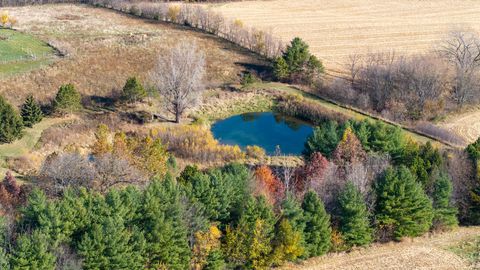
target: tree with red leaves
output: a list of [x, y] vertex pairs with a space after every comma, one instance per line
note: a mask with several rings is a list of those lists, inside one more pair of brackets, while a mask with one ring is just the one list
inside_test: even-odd
[[327, 170], [328, 170], [330, 163], [320, 152], [314, 152], [311, 156], [308, 162], [303, 166], [298, 169], [295, 175], [295, 189], [297, 193], [304, 193], [307, 189], [311, 188], [316, 189], [316, 187], [320, 186], [322, 182], [324, 182]]
[[24, 202], [24, 198], [25, 198], [23, 189], [18, 184], [16, 179], [9, 170], [4, 179], [0, 184], [0, 204], [5, 212], [9, 212], [15, 209]]
[[256, 168], [254, 172], [256, 189], [255, 192], [266, 197], [267, 201], [272, 204], [276, 204], [277, 202], [281, 201], [284, 196], [285, 192], [285, 187], [283, 183], [277, 178], [269, 167], [265, 165], [263, 165]]

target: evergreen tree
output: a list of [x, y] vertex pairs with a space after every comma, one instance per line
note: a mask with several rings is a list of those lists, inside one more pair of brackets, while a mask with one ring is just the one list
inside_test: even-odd
[[123, 88], [122, 97], [123, 100], [129, 103], [134, 103], [138, 101], [140, 101], [147, 96], [147, 94], [143, 86], [137, 77], [131, 77], [129, 78], [128, 78]]
[[329, 120], [328, 121], [322, 122], [319, 126], [315, 128], [313, 134], [309, 136], [305, 144], [305, 148], [303, 152], [303, 155], [308, 158], [315, 152], [319, 152], [326, 157], [330, 157], [340, 141], [346, 126], [340, 125], [335, 121]]
[[331, 234], [330, 217], [325, 210], [323, 203], [316, 193], [312, 191], [308, 191], [304, 196], [302, 207], [304, 214], [305, 226], [304, 233], [305, 239], [306, 255], [310, 257], [323, 255], [330, 249], [331, 243]]
[[144, 258], [145, 240], [139, 231], [135, 229], [131, 233], [124, 225], [124, 221], [120, 216], [114, 215], [107, 217], [103, 217], [101, 224], [94, 224], [90, 230], [83, 236], [78, 247], [79, 254], [83, 257], [83, 269], [144, 269], [146, 259]]
[[274, 251], [273, 252], [273, 263], [276, 265], [281, 265], [287, 261], [294, 261], [303, 255], [305, 251], [303, 246], [302, 239], [302, 233], [299, 231], [294, 229], [290, 222], [284, 217], [280, 222], [278, 226], [273, 244]]
[[51, 270], [55, 269], [55, 263], [56, 259], [49, 246], [50, 240], [46, 235], [38, 231], [33, 231], [31, 235], [27, 234], [23, 234], [18, 237], [16, 241], [16, 244], [13, 250], [10, 263], [12, 270], [34, 269]]
[[305, 63], [309, 60], [310, 56], [309, 47], [301, 38], [295, 37], [287, 47], [283, 55], [285, 61], [288, 66], [290, 74], [295, 73], [301, 72]]
[[284, 200], [282, 201], [281, 206], [281, 216], [289, 221], [292, 227], [296, 230], [303, 232], [303, 231], [305, 227], [305, 222], [301, 205], [292, 193], [287, 193], [287, 194]]
[[452, 205], [451, 201], [452, 191], [452, 184], [450, 179], [448, 175], [444, 173], [440, 173], [435, 181], [434, 188], [432, 196], [433, 202], [433, 210], [434, 214], [433, 221], [433, 228], [441, 230], [450, 229], [458, 225], [458, 221], [456, 216], [458, 212], [456, 208]]
[[52, 105], [55, 112], [60, 113], [71, 113], [78, 110], [82, 108], [81, 101], [81, 95], [76, 90], [73, 84], [67, 84], [61, 86], [58, 91]]
[[340, 194], [338, 199], [339, 201], [339, 210], [340, 231], [345, 244], [350, 247], [367, 245], [373, 241], [372, 230], [370, 227], [367, 208], [363, 196], [354, 185], [352, 182], [348, 182], [344, 189]]
[[375, 218], [379, 229], [391, 233], [396, 240], [406, 236], [418, 236], [428, 231], [431, 227], [433, 218], [432, 203], [423, 190], [421, 184], [417, 182], [415, 178], [412, 174], [405, 166], [401, 166], [399, 169], [395, 170], [391, 168], [387, 169], [383, 178], [377, 183], [376, 190], [377, 195], [376, 216]]
[[29, 95], [22, 106], [21, 111], [21, 115], [23, 120], [23, 124], [28, 127], [32, 127], [35, 124], [41, 121], [43, 117], [43, 114], [40, 107], [38, 103], [34, 100], [33, 95]]
[[288, 79], [289, 75], [290, 75], [289, 71], [289, 67], [287, 63], [283, 57], [279, 57], [275, 60], [273, 69], [274, 75], [275, 78], [280, 81], [284, 81], [284, 80]]
[[14, 109], [1, 95], [0, 97], [0, 143], [9, 143], [17, 139], [22, 137], [23, 133], [22, 134], [23, 126], [22, 119], [20, 115]]
[[222, 253], [220, 249], [215, 249], [208, 254], [207, 259], [206, 265], [204, 266], [203, 270], [222, 270], [226, 269], [226, 264]]
[[142, 220], [145, 237], [147, 241], [147, 249], [148, 265], [152, 268], [157, 268], [165, 265], [168, 269], [177, 270], [187, 269], [190, 261], [190, 249], [188, 245], [187, 233], [187, 229], [183, 221], [184, 213], [184, 208], [181, 202], [181, 189], [169, 178], [163, 181], [154, 180], [147, 188], [145, 192], [142, 213]]
[[6, 221], [4, 217], [0, 217], [0, 269], [10, 269], [9, 259], [9, 255], [7, 252], [7, 248], [9, 243], [9, 239], [7, 239], [7, 234]]

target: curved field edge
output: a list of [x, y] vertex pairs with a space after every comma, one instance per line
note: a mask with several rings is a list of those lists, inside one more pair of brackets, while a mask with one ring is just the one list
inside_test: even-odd
[[54, 58], [55, 54], [55, 50], [45, 42], [33, 36], [16, 30], [0, 28], [0, 76], [9, 76], [34, 69], [50, 63]]
[[474, 227], [460, 227], [452, 231], [448, 232], [427, 235], [413, 239], [407, 239], [401, 242], [396, 243], [374, 244], [369, 247], [360, 249], [347, 253], [336, 253], [310, 259], [304, 262], [297, 264], [290, 264], [280, 268], [280, 270], [314, 270], [331, 269], [354, 270], [413, 269], [432, 269], [450, 270], [471, 269], [472, 265], [464, 256], [461, 252], [454, 251], [463, 243], [472, 241], [480, 236], [480, 226]]

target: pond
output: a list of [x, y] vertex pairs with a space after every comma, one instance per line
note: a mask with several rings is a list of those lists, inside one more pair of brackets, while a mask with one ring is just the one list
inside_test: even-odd
[[260, 113], [249, 113], [238, 115], [216, 122], [211, 129], [213, 134], [217, 140], [224, 144], [235, 145], [239, 145], [243, 150], [247, 146], [256, 145], [261, 147], [266, 150], [267, 154], [274, 154], [278, 145], [282, 154], [293, 155], [300, 155], [304, 147], [304, 144], [307, 138], [313, 131], [313, 127], [306, 122], [293, 118], [284, 116], [274, 112], [262, 112]]

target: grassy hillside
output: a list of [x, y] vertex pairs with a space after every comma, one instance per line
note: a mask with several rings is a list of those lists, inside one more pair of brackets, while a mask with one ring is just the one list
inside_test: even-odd
[[9, 75], [22, 72], [36, 68], [49, 62], [52, 58], [54, 56], [52, 48], [42, 41], [30, 35], [9, 29], [0, 29], [0, 76]]

